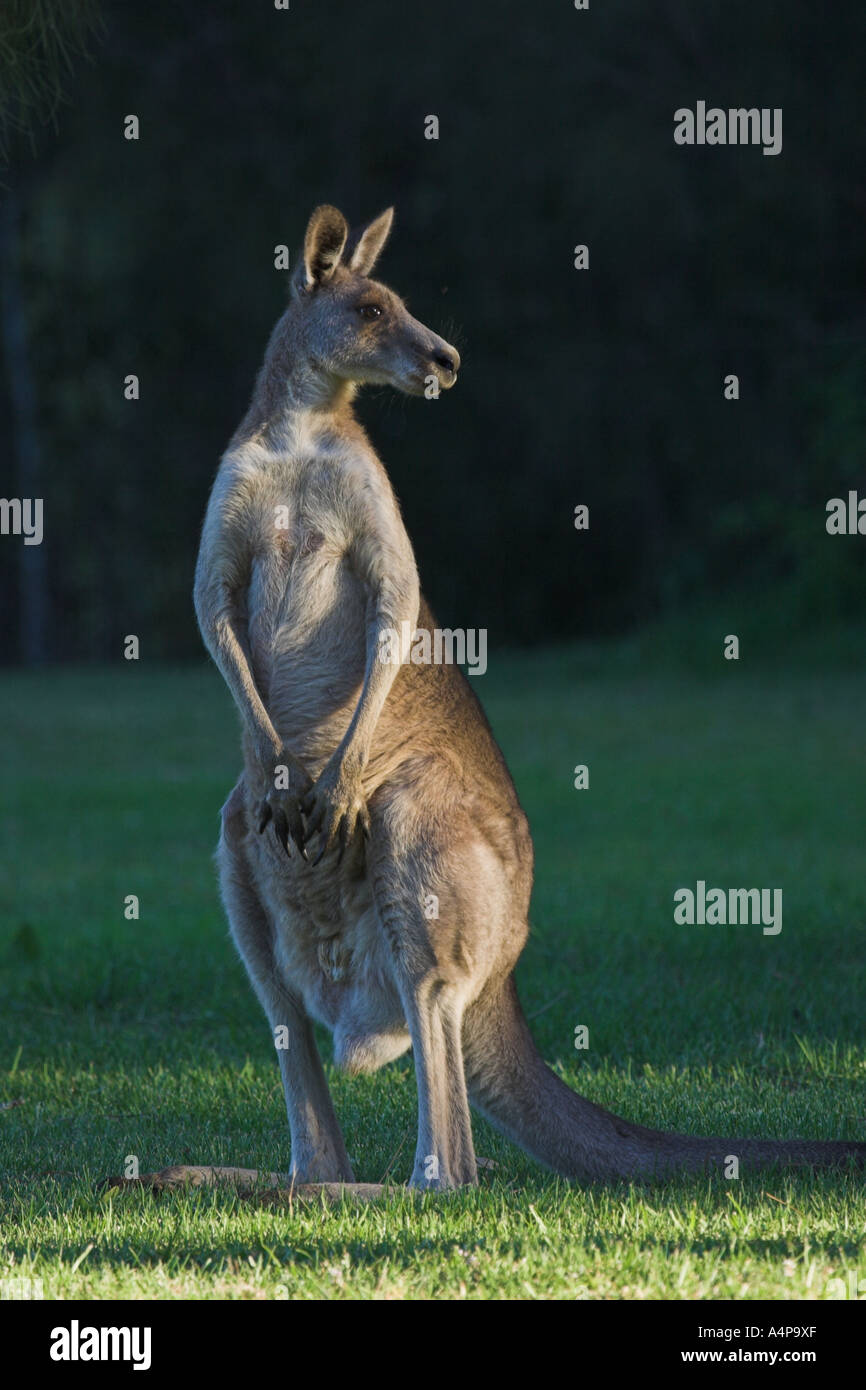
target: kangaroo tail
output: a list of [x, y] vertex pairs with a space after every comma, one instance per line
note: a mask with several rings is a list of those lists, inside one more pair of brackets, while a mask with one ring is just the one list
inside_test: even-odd
[[463, 1038], [467, 1083], [472, 1103], [498, 1130], [547, 1167], [569, 1178], [602, 1179], [669, 1176], [673, 1172], [723, 1170], [728, 1156], [736, 1155], [743, 1166], [799, 1165], [820, 1168], [845, 1165], [850, 1158], [866, 1166], [866, 1143], [705, 1138], [653, 1130], [624, 1120], [575, 1093], [547, 1067], [536, 1048], [520, 1006], [513, 977], [492, 982], [465, 1012]]

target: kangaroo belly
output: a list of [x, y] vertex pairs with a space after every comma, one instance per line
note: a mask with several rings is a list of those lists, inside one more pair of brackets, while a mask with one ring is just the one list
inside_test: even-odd
[[256, 679], [264, 693], [270, 716], [286, 743], [302, 756], [306, 751], [314, 760], [329, 753], [343, 735], [360, 694], [366, 662], [366, 591], [343, 553], [329, 546], [318, 532], [303, 538], [291, 555], [270, 554], [254, 566], [248, 597], [250, 638]]
[[248, 852], [257, 885], [275, 929], [273, 944], [275, 965], [288, 991], [301, 997], [308, 1014], [333, 1032], [336, 1063], [351, 1071], [372, 1071], [408, 1049], [410, 1040], [399, 994], [392, 976], [390, 952], [379, 920], [360, 847], [323, 873], [284, 853], [270, 835], [254, 836], [248, 840]]

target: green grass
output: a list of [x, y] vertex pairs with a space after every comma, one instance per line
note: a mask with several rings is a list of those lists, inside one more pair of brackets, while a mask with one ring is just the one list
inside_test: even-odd
[[[850, 1174], [674, 1180], [653, 1188], [571, 1186], [548, 1175], [479, 1122], [476, 1148], [497, 1163], [474, 1192], [330, 1209], [266, 1209], [226, 1191], [154, 1195], [137, 1191], [96, 1195], [92, 1185], [136, 1154], [143, 1172], [181, 1161], [287, 1168], [288, 1136], [270, 1035], [228, 938], [211, 867], [219, 807], [235, 778], [237, 734], [228, 696], [212, 670], [156, 671], [123, 662], [112, 670], [5, 673], [0, 680], [3, 779], [0, 971], [0, 1097], [1, 1277], [41, 1277], [46, 1298], [821, 1298], [831, 1277], [865, 1276], [866, 1184]], [[538, 857], [532, 936], [519, 969], [520, 994], [545, 1057], [587, 1096], [641, 1122], [706, 1132], [866, 1138], [866, 1051], [863, 1038], [866, 803], [865, 677], [850, 672], [751, 674], [748, 662], [720, 663], [716, 674], [645, 672], [636, 664], [569, 650], [496, 661], [478, 684], [530, 818]], [[408, 1057], [367, 1079], [328, 1073], [358, 1179], [407, 1178], [414, 1148], [414, 1075]], [[673, 891], [700, 878], [721, 886], [782, 886], [784, 931], [766, 938], [758, 927], [676, 927]], [[589, 763], [590, 790], [574, 791], [572, 769]], [[590, 1050], [574, 1051], [574, 1025], [589, 1025]], [[140, 920], [124, 919], [124, 896], [139, 895]]]

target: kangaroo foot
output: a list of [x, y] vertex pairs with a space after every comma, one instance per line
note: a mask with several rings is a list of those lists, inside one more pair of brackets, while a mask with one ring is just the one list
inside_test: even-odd
[[235, 1167], [180, 1165], [130, 1178], [119, 1176], [108, 1177], [100, 1186], [102, 1190], [133, 1187], [144, 1187], [156, 1192], [194, 1187], [232, 1186], [244, 1194], [256, 1193], [268, 1202], [284, 1201], [338, 1201], [344, 1196], [360, 1202], [370, 1201], [402, 1189], [388, 1184], [344, 1182], [294, 1183], [290, 1176], [273, 1172]]

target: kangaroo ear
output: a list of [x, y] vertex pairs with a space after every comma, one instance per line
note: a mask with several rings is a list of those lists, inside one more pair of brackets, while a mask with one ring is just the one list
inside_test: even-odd
[[303, 261], [305, 274], [305, 284], [307, 288], [327, 281], [333, 273], [341, 258], [348, 234], [348, 225], [342, 213], [331, 205], [320, 205], [312, 213], [305, 236]]
[[370, 274], [388, 238], [393, 221], [394, 209], [390, 207], [377, 217], [364, 229], [355, 246], [349, 262], [349, 268], [357, 273], [365, 276]]

